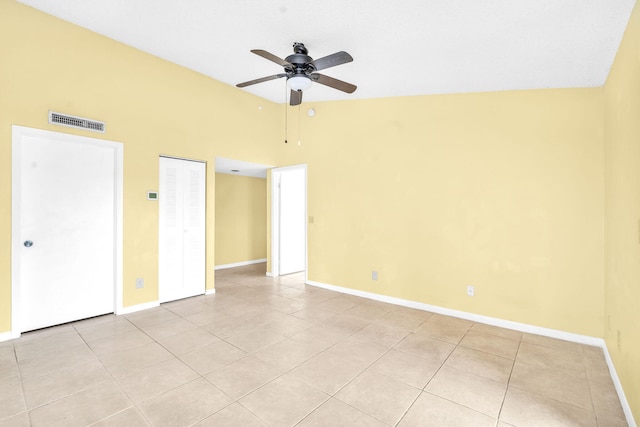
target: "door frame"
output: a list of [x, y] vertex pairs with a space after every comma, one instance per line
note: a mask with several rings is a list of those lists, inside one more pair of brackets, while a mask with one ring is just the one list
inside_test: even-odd
[[11, 302], [11, 338], [18, 338], [21, 334], [21, 287], [20, 268], [21, 262], [20, 253], [20, 223], [22, 186], [21, 181], [22, 141], [23, 137], [37, 137], [57, 141], [70, 141], [104, 147], [112, 149], [114, 159], [114, 207], [115, 211], [114, 248], [114, 280], [113, 305], [115, 314], [122, 314], [124, 309], [123, 304], [123, 144], [119, 142], [93, 138], [27, 127], [12, 125], [12, 189], [11, 222], [12, 226], [11, 261], [11, 289], [12, 293]]
[[304, 281], [307, 282], [308, 278], [308, 222], [307, 218], [308, 212], [308, 183], [307, 164], [300, 164], [291, 166], [275, 168], [271, 169], [271, 272], [271, 276], [275, 277], [280, 276], [280, 206], [281, 202], [279, 185], [281, 173], [292, 170], [303, 169], [305, 178], [304, 193], [305, 228], [304, 237], [305, 259], [305, 276]]

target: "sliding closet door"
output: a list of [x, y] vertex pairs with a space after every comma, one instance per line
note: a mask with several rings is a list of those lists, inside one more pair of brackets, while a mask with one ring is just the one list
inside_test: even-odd
[[159, 221], [159, 295], [160, 303], [202, 294], [205, 290], [205, 237], [206, 163], [162, 157], [160, 161], [159, 205], [160, 212]]

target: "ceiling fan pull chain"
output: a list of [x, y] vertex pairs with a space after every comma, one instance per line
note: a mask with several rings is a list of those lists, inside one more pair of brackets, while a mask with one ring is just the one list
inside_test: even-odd
[[285, 100], [284, 104], [285, 112], [285, 119], [284, 140], [285, 144], [288, 143], [287, 139], [288, 129], [288, 112], [287, 97], [288, 89], [286, 85], [285, 86]]
[[301, 144], [301, 104], [298, 104], [298, 146], [302, 145]]

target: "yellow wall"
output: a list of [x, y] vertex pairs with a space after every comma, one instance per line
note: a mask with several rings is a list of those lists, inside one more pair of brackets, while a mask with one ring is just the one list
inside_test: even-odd
[[[591, 336], [603, 337], [604, 224], [604, 131], [603, 88], [585, 89], [523, 91], [330, 102], [305, 105], [301, 115], [301, 144], [279, 144], [279, 164], [308, 163], [308, 215], [315, 218], [309, 226], [309, 279], [315, 281]], [[466, 285], [475, 285], [476, 297], [466, 296]], [[379, 271], [379, 281], [371, 281], [371, 270]], [[307, 117], [307, 108], [315, 108], [316, 116]]]
[[633, 412], [637, 417], [640, 412], [640, 311], [640, 7], [636, 5], [606, 85], [606, 229], [605, 310], [606, 319], [605, 336], [608, 348]]
[[[135, 277], [144, 277], [149, 284], [157, 281], [157, 204], [145, 200], [145, 191], [157, 187], [157, 156], [163, 154], [207, 160], [220, 156], [281, 165], [305, 163], [309, 165], [309, 215], [316, 219], [309, 227], [309, 267], [312, 280], [385, 294], [501, 318], [596, 336], [603, 336], [603, 110], [602, 89], [531, 91], [320, 103], [314, 106], [318, 113], [313, 119], [302, 113], [301, 145], [281, 143], [280, 107], [13, 2], [0, 2], [0, 132], [2, 168], [0, 231], [3, 235], [0, 256], [1, 330], [9, 329], [10, 265], [10, 123], [60, 131], [45, 122], [48, 109], [107, 121], [106, 138], [125, 143], [125, 306], [156, 300], [157, 289], [152, 286], [136, 291], [133, 285]], [[208, 223], [214, 220], [214, 174], [208, 174]], [[214, 229], [208, 227], [207, 266], [214, 265]], [[476, 285], [476, 298], [465, 296], [467, 284]], [[379, 282], [369, 280], [374, 269], [381, 273]], [[208, 270], [208, 287], [212, 287], [212, 268]]]
[[218, 173], [216, 177], [215, 246], [215, 266], [255, 260], [266, 258], [266, 234], [267, 224], [266, 179]]
[[[162, 154], [208, 161], [207, 196], [207, 287], [212, 289], [214, 265], [215, 175], [213, 171], [216, 156], [274, 165], [274, 146], [281, 143], [282, 107], [93, 33], [12, 1], [4, 0], [0, 2], [0, 333], [10, 329], [11, 276], [10, 272], [11, 212], [11, 124], [119, 141], [124, 144], [124, 305], [129, 306], [157, 300], [157, 236], [158, 204], [146, 200], [146, 191], [158, 188], [158, 156]], [[47, 110], [55, 111], [106, 121], [107, 130], [104, 135], [47, 125]], [[136, 277], [145, 277], [145, 289], [135, 290]]]
[[[282, 143], [282, 107], [8, 0], [0, 1], [0, 333], [10, 329], [11, 124], [86, 135], [124, 142], [124, 305], [128, 306], [157, 300], [157, 203], [146, 201], [146, 191], [158, 188], [158, 156], [162, 154], [208, 161], [207, 246], [207, 288], [212, 288], [215, 260], [216, 174], [211, 173], [215, 156], [275, 165], [308, 164], [308, 173], [309, 241], [309, 276], [312, 280], [555, 329], [605, 338], [635, 414], [640, 413], [640, 358], [638, 300], [640, 293], [640, 119], [640, 13], [636, 7], [606, 88], [524, 91], [361, 100], [308, 104], [288, 110], [291, 117], [301, 113], [300, 122], [290, 119], [289, 140], [302, 143]], [[105, 121], [108, 131], [103, 135], [47, 125], [48, 109]], [[145, 277], [146, 288], [135, 290], [135, 277]], [[476, 297], [466, 297], [466, 285], [476, 286]], [[314, 118], [304, 114], [309, 107], [317, 109]], [[379, 271], [379, 281], [371, 281], [371, 270]]]

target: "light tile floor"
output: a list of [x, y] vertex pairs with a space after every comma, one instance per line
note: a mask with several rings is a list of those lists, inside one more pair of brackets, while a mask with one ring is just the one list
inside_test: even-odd
[[264, 264], [216, 272], [217, 293], [164, 304], [160, 307], [123, 316], [108, 315], [24, 334], [17, 340], [0, 343], [0, 426], [320, 426], [518, 426], [627, 426], [601, 349], [359, 298], [304, 285], [301, 273], [276, 279], [266, 277]]

